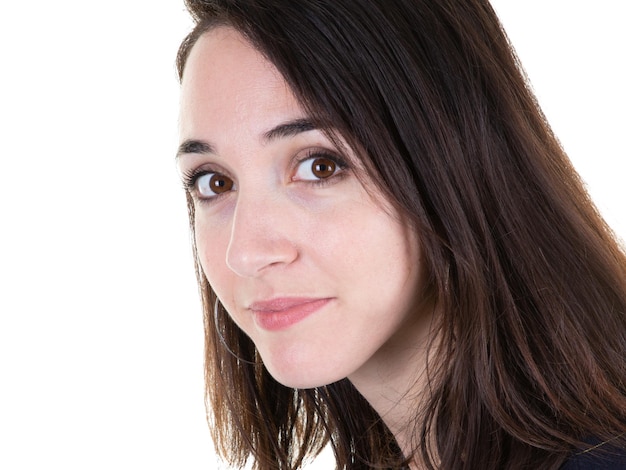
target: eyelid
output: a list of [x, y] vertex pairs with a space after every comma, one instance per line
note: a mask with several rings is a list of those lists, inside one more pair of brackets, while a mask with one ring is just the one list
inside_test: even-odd
[[[221, 193], [215, 193], [209, 196], [200, 194], [198, 186], [198, 182], [200, 178], [207, 177], [211, 175], [215, 175], [222, 176], [232, 181], [235, 181], [228, 174], [228, 173], [211, 165], [205, 165], [183, 171], [181, 176], [184, 190], [190, 194], [193, 198], [205, 203], [208, 203], [227, 194], [231, 189]], [[237, 188], [232, 188], [233, 190]]]
[[189, 168], [181, 170], [181, 179], [185, 190], [192, 191], [198, 178], [209, 173], [218, 174], [226, 176], [230, 178], [229, 172], [227, 171], [219, 165], [211, 162], [205, 162], [201, 164], [192, 166]]
[[184, 190], [192, 193], [195, 189], [195, 185], [199, 177], [200, 177], [208, 173], [216, 173], [213, 171], [205, 168], [200, 167], [196, 168], [193, 168], [182, 171], [181, 177]]
[[337, 167], [337, 172], [333, 175], [327, 178], [321, 178], [314, 180], [295, 180], [293, 175], [291, 178], [292, 181], [306, 181], [313, 182], [333, 179], [333, 178], [350, 167], [345, 158], [341, 157], [337, 152], [321, 148], [313, 148], [305, 151], [304, 155], [297, 157], [293, 166], [292, 174], [295, 175], [302, 164], [310, 160], [321, 158], [329, 159], [335, 163]]

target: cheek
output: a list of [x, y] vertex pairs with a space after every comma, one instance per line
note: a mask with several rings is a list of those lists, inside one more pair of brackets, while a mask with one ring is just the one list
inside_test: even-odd
[[215, 224], [209, 224], [201, 218], [197, 217], [194, 229], [195, 233], [195, 240], [198, 257], [202, 270], [209, 283], [220, 299], [225, 299], [231, 295], [227, 290], [229, 283], [230, 271], [226, 264], [226, 252], [228, 245], [228, 233], [226, 229], [215, 230]]
[[[327, 232], [327, 238], [319, 245], [323, 248], [325, 243], [332, 247], [338, 263], [365, 277], [379, 279], [385, 275], [393, 273], [397, 276], [397, 271], [403, 267], [408, 269], [408, 261], [417, 259], [417, 239], [394, 215], [377, 206], [372, 204], [356, 206], [345, 212], [341, 218], [337, 218]], [[319, 232], [324, 224], [320, 223]]]
[[422, 277], [422, 264], [418, 238], [416, 233], [398, 220], [395, 215], [372, 209], [361, 217], [359, 224], [354, 221], [349, 236], [344, 237], [341, 259], [344, 278], [351, 277], [354, 285], [359, 285], [362, 291], [361, 295], [368, 297], [371, 304], [386, 303], [391, 307], [395, 305], [400, 312], [414, 302], [415, 298], [420, 296]]

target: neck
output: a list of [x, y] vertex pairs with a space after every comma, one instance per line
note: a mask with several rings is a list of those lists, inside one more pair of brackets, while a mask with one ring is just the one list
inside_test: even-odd
[[[409, 456], [414, 454], [419, 437], [417, 433], [421, 426], [420, 413], [421, 404], [427, 399], [429, 393], [427, 367], [427, 358], [433, 356], [435, 345], [429, 349], [429, 345], [434, 314], [430, 313], [413, 321], [399, 332], [379, 350], [371, 360], [349, 378], [355, 387], [376, 411], [393, 434], [404, 455]], [[417, 461], [411, 464], [411, 469], [418, 469], [422, 466]]]

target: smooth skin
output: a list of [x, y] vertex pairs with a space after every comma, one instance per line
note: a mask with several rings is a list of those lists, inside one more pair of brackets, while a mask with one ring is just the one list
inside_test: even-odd
[[[400, 432], [418, 379], [423, 370], [425, 348], [433, 313], [422, 300], [423, 267], [417, 234], [365, 178], [356, 177], [363, 168], [355, 151], [338, 150], [322, 131], [314, 128], [280, 73], [235, 30], [220, 26], [203, 35], [191, 50], [182, 81], [179, 166], [195, 202], [195, 234], [200, 264], [213, 289], [236, 324], [253, 340], [267, 369], [276, 380], [289, 387], [306, 388], [325, 385], [348, 377], [395, 431]], [[314, 311], [271, 329], [263, 319], [264, 312], [255, 312], [255, 305], [275, 306], [291, 302], [316, 301]]]

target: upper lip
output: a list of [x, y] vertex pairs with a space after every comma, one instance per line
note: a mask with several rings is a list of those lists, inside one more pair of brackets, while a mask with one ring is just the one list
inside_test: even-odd
[[311, 297], [278, 297], [268, 300], [256, 301], [250, 304], [249, 309], [253, 311], [264, 312], [278, 312], [297, 306], [326, 299], [322, 297], [315, 298]]

